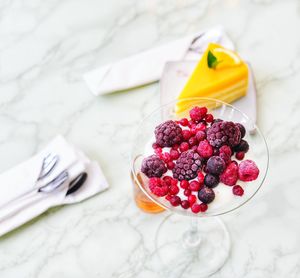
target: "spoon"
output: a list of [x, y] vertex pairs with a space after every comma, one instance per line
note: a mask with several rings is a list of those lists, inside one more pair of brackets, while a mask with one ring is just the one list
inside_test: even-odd
[[73, 193], [79, 189], [85, 182], [88, 176], [89, 175], [85, 172], [84, 172], [80, 174], [70, 182], [68, 190], [66, 194], [66, 196]]

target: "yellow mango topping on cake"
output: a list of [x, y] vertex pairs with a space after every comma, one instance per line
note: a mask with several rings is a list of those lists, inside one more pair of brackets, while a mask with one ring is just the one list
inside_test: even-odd
[[[176, 106], [176, 113], [178, 114], [183, 112], [190, 106], [190, 102], [182, 99], [188, 98], [201, 97], [214, 98], [229, 103], [234, 101], [246, 95], [248, 84], [248, 65], [240, 58], [236, 52], [227, 49], [217, 44], [211, 43], [203, 55], [200, 61], [197, 65], [188, 81], [177, 99], [179, 100]], [[202, 106], [206, 106], [204, 102]]]

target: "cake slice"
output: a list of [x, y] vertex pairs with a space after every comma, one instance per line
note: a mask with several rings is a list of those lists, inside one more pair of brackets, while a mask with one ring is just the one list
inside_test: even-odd
[[[248, 84], [248, 65], [233, 51], [226, 49], [218, 44], [210, 43], [207, 49], [200, 60], [182, 91], [178, 97], [178, 101], [176, 107], [176, 113], [181, 113], [190, 107], [190, 101], [183, 100], [187, 98], [201, 97], [214, 98], [226, 102], [232, 102], [246, 95]], [[206, 106], [204, 102], [202, 106]]]

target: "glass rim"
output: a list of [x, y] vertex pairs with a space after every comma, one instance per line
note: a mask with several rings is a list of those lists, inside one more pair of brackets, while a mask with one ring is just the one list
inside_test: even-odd
[[[194, 97], [192, 98], [184, 98], [180, 100], [175, 100], [161, 105], [146, 116], [142, 119], [135, 131], [132, 144], [130, 156], [130, 162], [131, 166], [130, 167], [134, 180], [145, 195], [152, 201], [157, 205], [173, 213], [180, 214], [185, 216], [194, 217], [211, 217], [223, 215], [231, 212], [236, 210], [241, 207], [248, 202], [255, 196], [262, 186], [266, 178], [269, 166], [269, 151], [268, 146], [266, 140], [264, 136], [254, 121], [249, 116], [233, 105], [230, 104], [217, 99], [204, 97]], [[159, 111], [164, 107], [168, 106], [179, 101], [193, 101], [193, 100], [197, 101], [198, 100], [203, 100], [215, 102], [230, 107], [241, 114], [248, 120], [252, 121], [253, 126], [260, 136], [264, 144], [266, 152], [266, 167], [261, 181], [259, 185], [252, 195], [247, 199], [240, 204], [235, 207], [228, 210], [222, 212], [210, 213], [206, 213], [195, 214], [188, 212], [184, 211], [180, 211], [174, 210], [163, 204], [157, 200], [158, 197], [156, 198], [149, 194], [147, 190], [146, 191], [139, 181], [137, 175], [136, 170], [134, 166], [137, 157], [133, 157], [133, 151], [134, 147], [133, 145], [136, 140], [138, 131], [145, 121], [150, 118], [154, 114]]]

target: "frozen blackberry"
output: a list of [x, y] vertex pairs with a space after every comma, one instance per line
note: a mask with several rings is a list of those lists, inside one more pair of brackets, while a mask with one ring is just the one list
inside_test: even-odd
[[239, 144], [241, 140], [241, 133], [238, 127], [232, 122], [224, 121], [220, 121], [222, 122], [215, 122], [207, 131], [207, 139], [212, 146], [215, 147], [220, 147], [223, 145], [227, 145], [231, 147], [233, 147]]
[[204, 179], [204, 183], [207, 187], [212, 188], [216, 187], [219, 183], [219, 177], [215, 175], [209, 174], [207, 174]]
[[175, 122], [171, 120], [170, 120], [158, 125], [155, 129], [155, 131], [156, 143], [162, 147], [171, 147], [176, 144], [180, 144], [183, 140], [182, 130], [180, 126]]
[[201, 167], [201, 158], [199, 154], [196, 151], [192, 150], [187, 150], [189, 151], [182, 152], [180, 156], [177, 160], [175, 166], [173, 170], [173, 176], [175, 179], [182, 180], [189, 180], [193, 179], [197, 177], [197, 173]]
[[241, 124], [240, 123], [236, 123], [236, 125], [239, 129], [241, 133], [241, 138], [242, 138], [246, 135], [246, 131], [245, 127]]
[[224, 161], [221, 157], [217, 156], [213, 156], [209, 158], [207, 162], [207, 169], [209, 173], [217, 175], [221, 174], [225, 169], [226, 167], [226, 165]]
[[161, 177], [167, 170], [167, 169], [164, 162], [157, 156], [156, 155], [152, 155], [148, 157], [147, 157], [143, 160], [141, 170], [148, 178], [155, 177]]
[[237, 152], [244, 152], [244, 153], [248, 152], [249, 148], [249, 146], [248, 142], [242, 139], [240, 143], [236, 146], [234, 147], [234, 151]]
[[198, 192], [198, 196], [199, 200], [206, 204], [210, 203], [214, 200], [215, 196], [215, 195], [214, 191], [210, 188], [206, 187], [204, 187]]

